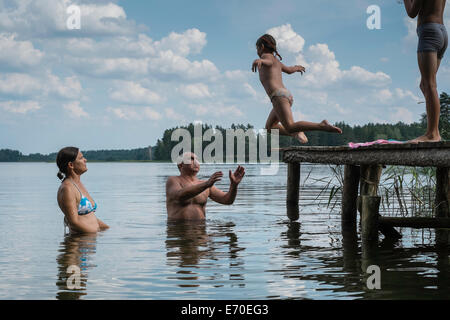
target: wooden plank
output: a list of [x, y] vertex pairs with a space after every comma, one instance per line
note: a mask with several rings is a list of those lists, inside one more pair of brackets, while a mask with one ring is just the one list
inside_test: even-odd
[[295, 147], [283, 148], [283, 161], [288, 163], [291, 162], [302, 162], [345, 165], [391, 165], [420, 166], [425, 167], [429, 166], [442, 167], [450, 167], [450, 142], [447, 141], [436, 143], [404, 144], [398, 145], [377, 145], [353, 149], [346, 147]]
[[361, 147], [353, 149], [347, 146], [292, 146], [279, 149], [285, 151], [295, 150], [312, 151], [323, 151], [327, 150], [336, 151], [352, 151], [377, 150], [379, 149], [384, 151], [389, 150], [396, 150], [415, 149], [413, 150], [422, 149], [450, 149], [450, 141], [442, 141], [440, 142], [433, 142], [413, 144], [412, 143], [396, 144], [381, 144], [364, 147]]
[[[450, 170], [449, 166], [444, 168], [436, 168], [436, 184], [435, 213], [435, 217], [440, 218], [450, 218]], [[450, 230], [436, 230], [436, 244], [441, 245], [450, 245]]]
[[286, 197], [287, 215], [291, 221], [295, 221], [299, 219], [299, 200], [300, 178], [300, 167], [301, 169], [300, 163], [288, 163], [287, 184], [287, 199]]
[[349, 225], [354, 225], [356, 228], [357, 212], [357, 205], [356, 203], [358, 195], [358, 191], [360, 176], [360, 167], [351, 165], [346, 165], [344, 169], [344, 180], [342, 196], [342, 212], [341, 216], [342, 224]]
[[437, 168], [436, 173], [436, 198], [435, 202], [436, 206], [436, 217], [450, 217], [450, 168], [446, 167], [447, 168]]
[[379, 217], [379, 221], [380, 225], [387, 225], [395, 227], [399, 227], [422, 228], [450, 228], [450, 218], [439, 218], [417, 217], [409, 217], [405, 218], [397, 217]]
[[377, 242], [378, 240], [378, 222], [379, 214], [378, 214], [381, 197], [376, 196], [372, 196], [362, 195], [361, 198], [362, 207], [361, 218], [361, 239], [365, 240]]

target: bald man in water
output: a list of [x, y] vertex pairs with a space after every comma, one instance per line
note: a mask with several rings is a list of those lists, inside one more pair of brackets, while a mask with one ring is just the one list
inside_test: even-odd
[[440, 114], [440, 102], [437, 90], [436, 75], [443, 57], [448, 45], [448, 37], [446, 29], [443, 23], [443, 17], [446, 0], [404, 0], [404, 4], [408, 15], [411, 18], [418, 16], [417, 27], [417, 32], [419, 39], [417, 53], [421, 79], [420, 88], [424, 95], [426, 101], [427, 123], [427, 129], [424, 135], [410, 141], [415, 143], [422, 142], [436, 142], [441, 140], [438, 126]]
[[199, 180], [197, 176], [200, 166], [195, 153], [186, 153], [176, 162], [181, 175], [169, 177], [166, 183], [166, 206], [169, 220], [204, 220], [206, 216], [206, 205], [208, 197], [221, 204], [229, 205], [233, 204], [237, 193], [237, 188], [245, 173], [244, 167], [238, 166], [235, 172], [229, 171], [230, 185], [229, 191], [225, 193], [213, 185], [223, 177], [223, 172], [215, 172], [207, 181]]

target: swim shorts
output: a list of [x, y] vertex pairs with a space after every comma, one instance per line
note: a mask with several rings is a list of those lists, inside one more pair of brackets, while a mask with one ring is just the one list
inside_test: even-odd
[[419, 38], [418, 47], [417, 52], [431, 52], [429, 51], [437, 52], [438, 59], [442, 59], [448, 45], [448, 37], [446, 29], [444, 25], [437, 23], [424, 23], [417, 28], [417, 34]]

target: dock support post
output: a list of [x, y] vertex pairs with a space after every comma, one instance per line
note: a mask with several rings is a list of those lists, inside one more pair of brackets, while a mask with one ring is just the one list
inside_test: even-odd
[[[436, 186], [435, 209], [435, 217], [440, 218], [450, 218], [450, 167], [437, 167], [436, 170]], [[436, 244], [441, 245], [450, 245], [450, 230], [440, 229], [436, 229]]]
[[[378, 187], [382, 171], [382, 165], [362, 165], [360, 171], [360, 196], [368, 195], [371, 196], [377, 196], [378, 192]], [[361, 197], [358, 200], [358, 210], [361, 214], [362, 211], [361, 206]]]
[[299, 219], [299, 197], [300, 175], [300, 163], [296, 162], [291, 162], [293, 163], [288, 163], [287, 184], [287, 200], [286, 198], [287, 214], [288, 218], [292, 221], [295, 221]]
[[[361, 172], [360, 195], [363, 196], [367, 195], [370, 196], [378, 196], [378, 188], [382, 172], [382, 165], [373, 165], [371, 166], [361, 166]], [[378, 228], [382, 234], [386, 237], [396, 240], [402, 238], [402, 236], [393, 226], [379, 224]], [[361, 197], [357, 200], [359, 213], [362, 213], [362, 209], [361, 207], [362, 203]]]
[[357, 204], [358, 190], [360, 178], [360, 170], [359, 166], [349, 165], [345, 165], [344, 170], [344, 178], [342, 198], [342, 209], [341, 220], [342, 226], [348, 229], [354, 225], [355, 230], [356, 229], [357, 213]]
[[361, 204], [362, 208], [361, 219], [361, 238], [368, 241], [372, 242], [378, 242], [378, 224], [379, 208], [381, 197], [375, 196], [361, 196]]

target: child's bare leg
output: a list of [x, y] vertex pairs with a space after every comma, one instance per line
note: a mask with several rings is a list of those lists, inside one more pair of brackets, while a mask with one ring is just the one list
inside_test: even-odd
[[266, 129], [269, 130], [273, 129], [277, 129], [279, 130], [279, 134], [289, 136], [291, 136], [296, 139], [301, 143], [307, 143], [308, 141], [307, 137], [306, 136], [303, 132], [297, 132], [292, 134], [286, 131], [286, 130], [279, 122], [279, 120], [277, 116], [276, 117], [276, 112], [272, 109], [266, 122]]
[[282, 125], [278, 123], [272, 126], [271, 129], [278, 129], [280, 134], [284, 135], [291, 136], [296, 139], [301, 143], [307, 143], [308, 141], [308, 139], [304, 133], [305, 132], [298, 132], [291, 134], [290, 135]]
[[323, 131], [337, 133], [342, 133], [341, 129], [330, 124], [329, 124], [327, 120], [323, 120], [322, 122], [318, 123], [303, 121], [294, 122], [290, 105], [288, 100], [282, 97], [275, 97], [273, 100], [273, 104], [276, 115], [285, 129], [287, 133], [293, 133], [305, 131]]
[[440, 109], [440, 100], [437, 91], [436, 76], [441, 60], [437, 58], [437, 52], [418, 52], [418, 62], [420, 71], [422, 76], [420, 87], [424, 95], [426, 103], [427, 121], [427, 129], [424, 135], [410, 141], [411, 143], [426, 142], [435, 142], [441, 139], [438, 126], [439, 125]]

